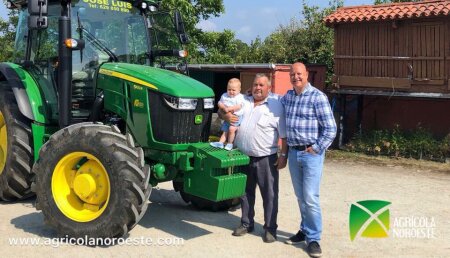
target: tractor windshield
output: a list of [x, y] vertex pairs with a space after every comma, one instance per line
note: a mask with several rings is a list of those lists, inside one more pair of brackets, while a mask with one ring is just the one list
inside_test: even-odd
[[[102, 62], [110, 60], [112, 56], [117, 57], [117, 61], [122, 62], [140, 64], [145, 64], [147, 61], [147, 54], [149, 50], [148, 37], [145, 19], [137, 8], [133, 7], [131, 3], [111, 0], [113, 1], [102, 1], [102, 4], [92, 4], [81, 1], [76, 4], [72, 7], [72, 33], [75, 37], [79, 37], [85, 39], [86, 43], [83, 56], [90, 60], [83, 61], [83, 63], [94, 61]], [[74, 52], [74, 61], [76, 58], [76, 52]]]
[[148, 23], [150, 37], [151, 47], [151, 54], [152, 62], [155, 66], [159, 66], [163, 68], [168, 65], [173, 65], [179, 63], [181, 58], [185, 57], [186, 52], [182, 51], [183, 48], [181, 44], [179, 39], [180, 35], [175, 31], [174, 26], [174, 22], [169, 12], [158, 12], [154, 13], [148, 13], [147, 19]]

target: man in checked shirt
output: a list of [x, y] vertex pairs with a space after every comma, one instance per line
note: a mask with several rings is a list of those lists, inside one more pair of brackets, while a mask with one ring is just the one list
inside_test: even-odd
[[288, 91], [281, 101], [285, 108], [286, 121], [287, 143], [289, 147], [288, 158], [288, 164], [294, 189], [300, 209], [301, 217], [300, 229], [297, 234], [289, 238], [286, 242], [288, 244], [298, 244], [306, 240], [308, 254], [312, 257], [320, 257], [322, 253], [319, 242], [320, 242], [322, 230], [322, 221], [320, 204], [319, 200], [320, 184], [322, 173], [325, 151], [330, 146], [336, 135], [336, 124], [334, 118], [327, 96], [308, 82], [308, 72], [304, 64], [297, 62], [292, 65], [290, 72], [290, 79], [294, 89]]

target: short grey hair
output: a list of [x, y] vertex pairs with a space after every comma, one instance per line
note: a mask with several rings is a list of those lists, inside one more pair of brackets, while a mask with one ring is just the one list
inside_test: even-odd
[[258, 73], [255, 75], [255, 79], [254, 80], [258, 79], [259, 78], [263, 78], [263, 77], [267, 78], [267, 82], [269, 87], [271, 87], [272, 86], [270, 77], [267, 74], [263, 73]]

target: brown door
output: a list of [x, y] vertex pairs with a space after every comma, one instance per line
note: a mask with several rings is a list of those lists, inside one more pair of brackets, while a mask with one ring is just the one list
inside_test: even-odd
[[425, 83], [428, 84], [443, 85], [445, 79], [445, 24], [441, 21], [426, 22], [418, 20], [412, 23], [411, 32], [412, 61], [411, 59], [413, 75], [412, 73], [413, 80], [412, 84], [421, 84]]

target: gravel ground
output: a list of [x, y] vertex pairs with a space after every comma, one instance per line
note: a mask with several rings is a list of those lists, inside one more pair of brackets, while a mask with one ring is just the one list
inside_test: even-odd
[[[321, 196], [323, 215], [323, 234], [321, 243], [324, 257], [450, 257], [450, 173], [439, 172], [397, 165], [369, 163], [353, 159], [347, 160], [329, 158], [326, 162], [321, 189]], [[271, 244], [264, 243], [261, 238], [263, 221], [262, 202], [258, 196], [256, 210], [256, 231], [243, 237], [233, 237], [231, 233], [233, 228], [240, 224], [240, 210], [217, 212], [198, 211], [183, 202], [177, 193], [172, 190], [171, 183], [160, 184], [152, 193], [148, 210], [141, 222], [130, 233], [129, 237], [131, 244], [100, 247], [74, 246], [66, 243], [50, 242], [49, 238], [55, 237], [55, 233], [44, 225], [42, 214], [34, 209], [32, 200], [16, 203], [0, 203], [0, 216], [2, 220], [0, 224], [0, 243], [1, 257], [102, 257], [279, 257], [307, 257], [304, 245], [290, 246], [282, 242], [298, 230], [299, 213], [288, 170], [284, 169], [280, 173], [280, 201], [278, 219], [278, 241]], [[366, 238], [358, 237], [352, 242], [349, 236], [349, 215], [350, 205], [361, 200], [384, 200], [392, 202], [390, 209], [391, 227], [388, 238]], [[394, 221], [404, 221], [408, 219], [428, 222], [423, 225], [396, 225]], [[419, 238], [411, 233], [425, 229], [431, 232], [430, 238]], [[14, 241], [32, 241], [40, 241], [40, 244], [10, 244]], [[394, 235], [394, 228], [400, 232], [410, 232], [408, 236]], [[151, 240], [153, 244], [138, 243]]]

